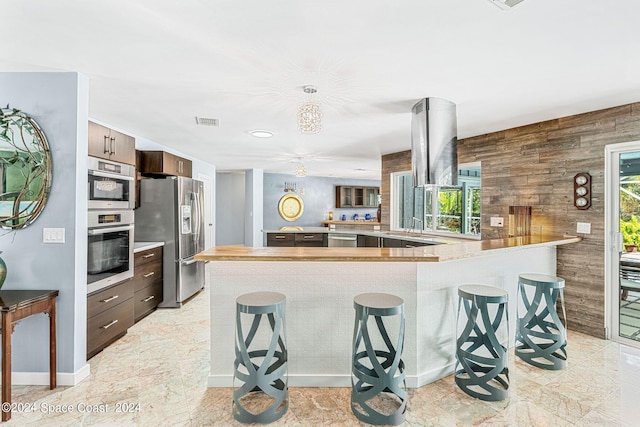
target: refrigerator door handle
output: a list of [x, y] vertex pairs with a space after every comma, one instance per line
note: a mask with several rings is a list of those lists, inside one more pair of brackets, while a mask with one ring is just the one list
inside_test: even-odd
[[196, 228], [195, 237], [196, 239], [200, 239], [200, 233], [202, 230], [202, 217], [204, 216], [202, 213], [202, 206], [200, 202], [200, 194], [198, 193], [193, 193], [194, 197], [195, 195], [196, 204], [195, 209], [196, 207], [196, 212], [198, 212], [198, 217], [196, 221]]
[[191, 259], [186, 261], [182, 261], [182, 265], [191, 265], [197, 262], [199, 262], [192, 258]]

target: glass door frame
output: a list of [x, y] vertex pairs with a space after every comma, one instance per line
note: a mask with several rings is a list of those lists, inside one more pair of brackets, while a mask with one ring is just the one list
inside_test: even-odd
[[622, 250], [622, 235], [620, 231], [620, 154], [640, 151], [640, 140], [622, 143], [605, 145], [605, 284], [605, 302], [604, 309], [606, 338], [633, 347], [640, 348], [640, 342], [620, 336], [620, 283], [619, 274], [620, 254]]

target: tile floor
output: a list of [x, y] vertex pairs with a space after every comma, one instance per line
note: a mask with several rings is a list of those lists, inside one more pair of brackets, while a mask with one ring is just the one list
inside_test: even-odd
[[[13, 402], [31, 404], [36, 410], [13, 414], [12, 420], [3, 424], [9, 426], [224, 426], [240, 425], [231, 416], [231, 389], [212, 389], [206, 387], [209, 368], [209, 298], [206, 290], [179, 310], [159, 310], [131, 328], [126, 336], [90, 360], [91, 376], [74, 387], [59, 387], [53, 391], [44, 386], [13, 386]], [[640, 419], [640, 351], [609, 341], [600, 340], [578, 333], [569, 332], [569, 367], [562, 371], [545, 371], [528, 366], [510, 354], [511, 391], [509, 400], [490, 403], [473, 399], [460, 391], [450, 376], [409, 393], [408, 413], [404, 425], [413, 426], [637, 426]], [[290, 407], [284, 417], [271, 425], [296, 426], [349, 426], [365, 425], [356, 420], [349, 410], [349, 388], [290, 388]], [[103, 409], [106, 404], [107, 413], [88, 411]], [[70, 405], [74, 412], [62, 411]]]

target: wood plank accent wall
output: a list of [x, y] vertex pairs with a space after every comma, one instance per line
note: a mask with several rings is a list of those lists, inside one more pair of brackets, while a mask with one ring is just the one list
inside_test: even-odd
[[[576, 222], [591, 222], [591, 234], [583, 235], [583, 242], [559, 247], [557, 253], [557, 274], [566, 279], [565, 299], [569, 329], [605, 338], [604, 225], [604, 147], [609, 144], [640, 140], [640, 102], [552, 120], [464, 139], [458, 141], [459, 163], [480, 161], [482, 166], [482, 239], [506, 236], [508, 229], [508, 205], [532, 205], [532, 232], [576, 234]], [[389, 207], [390, 173], [411, 170], [410, 150], [382, 156], [382, 222], [385, 229], [389, 229]], [[592, 206], [587, 210], [578, 210], [573, 205], [573, 176], [580, 172], [588, 172], [592, 177]], [[491, 216], [505, 217], [505, 228], [490, 227]]]

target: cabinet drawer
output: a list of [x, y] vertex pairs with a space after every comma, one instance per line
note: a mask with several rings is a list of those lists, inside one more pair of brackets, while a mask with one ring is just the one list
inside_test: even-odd
[[294, 246], [295, 242], [295, 237], [294, 233], [267, 233], [267, 246]]
[[99, 314], [88, 319], [87, 324], [87, 353], [90, 357], [119, 335], [125, 333], [134, 323], [134, 309], [133, 298], [130, 298], [104, 311]]
[[91, 318], [96, 315], [121, 303], [124, 301], [133, 297], [133, 284], [131, 280], [127, 280], [120, 283], [92, 294], [87, 297], [87, 317]]
[[150, 249], [138, 252], [134, 254], [134, 265], [136, 268], [141, 265], [155, 261], [162, 260], [163, 250], [162, 246], [156, 248]]
[[162, 283], [163, 269], [163, 265], [162, 260], [158, 260], [151, 263], [146, 263], [140, 266], [136, 265], [134, 271], [134, 283], [133, 287], [135, 292], [145, 288], [156, 282]]
[[295, 237], [296, 245], [300, 242], [322, 242], [324, 237], [324, 233], [295, 233]]
[[162, 282], [156, 282], [150, 286], [135, 292], [134, 299], [134, 309], [135, 321], [137, 321], [155, 309], [162, 300], [163, 298], [163, 289]]

